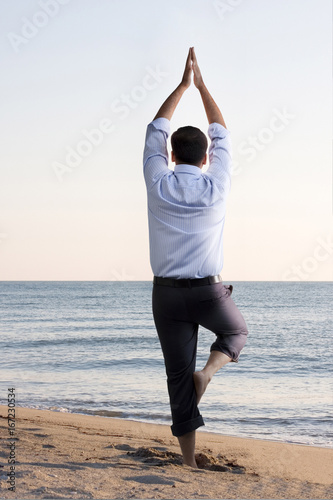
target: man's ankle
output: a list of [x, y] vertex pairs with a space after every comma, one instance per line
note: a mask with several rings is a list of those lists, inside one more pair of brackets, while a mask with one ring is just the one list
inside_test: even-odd
[[183, 464], [189, 466], [193, 468], [198, 468], [198, 466], [195, 460], [194, 461], [190, 461], [186, 462], [187, 461], [183, 460]]
[[201, 371], [205, 377], [206, 379], [207, 377], [208, 383], [212, 380], [214, 373], [211, 372], [211, 371], [204, 368], [204, 369], [201, 370]]

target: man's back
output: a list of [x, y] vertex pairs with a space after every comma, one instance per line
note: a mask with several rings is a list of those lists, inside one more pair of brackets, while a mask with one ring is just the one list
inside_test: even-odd
[[229, 133], [222, 125], [214, 123], [209, 126], [208, 133], [212, 141], [209, 150], [210, 166], [205, 174], [198, 166], [186, 164], [176, 164], [173, 172], [168, 167], [168, 158], [166, 143], [170, 128], [169, 120], [162, 118], [158, 118], [148, 125], [144, 155], [144, 172], [148, 195], [148, 210], [150, 241], [150, 258], [153, 271], [157, 276], [178, 278], [199, 278], [220, 273], [223, 265], [223, 250], [222, 239], [226, 206], [226, 200], [230, 187], [231, 163]]

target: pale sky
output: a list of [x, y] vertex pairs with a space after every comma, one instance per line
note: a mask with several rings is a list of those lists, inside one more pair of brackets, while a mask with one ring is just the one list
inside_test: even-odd
[[[221, 274], [225, 281], [240, 280], [333, 280], [332, 175], [331, 140], [331, 0], [279, 0], [153, 0], [17, 0], [0, 4], [1, 115], [0, 214], [0, 280], [152, 280], [149, 256], [146, 192], [142, 171], [142, 157], [146, 127], [162, 103], [180, 82], [189, 46], [194, 46], [205, 83], [220, 107], [232, 137], [234, 166], [224, 234], [224, 267]], [[207, 121], [198, 92], [194, 86], [186, 92], [171, 122], [172, 131], [183, 125], [191, 124], [207, 132]]]

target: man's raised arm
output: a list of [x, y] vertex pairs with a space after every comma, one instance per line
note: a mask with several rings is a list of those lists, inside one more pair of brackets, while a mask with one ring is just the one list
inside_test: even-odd
[[144, 166], [144, 173], [146, 184], [148, 189], [153, 186], [157, 179], [169, 171], [168, 166], [168, 160], [167, 141], [170, 131], [170, 120], [174, 112], [177, 105], [186, 89], [190, 86], [191, 82], [192, 63], [191, 58], [191, 50], [190, 48], [187, 58], [184, 73], [180, 84], [165, 101], [160, 108], [153, 120], [148, 126], [146, 136], [143, 162]]
[[166, 118], [170, 120], [181, 98], [185, 91], [191, 84], [191, 74], [192, 70], [191, 53], [191, 47], [190, 49], [187, 58], [184, 72], [181, 83], [177, 87], [162, 105], [154, 118], [154, 120], [161, 117]]
[[194, 83], [200, 93], [205, 109], [209, 124], [208, 134], [211, 140], [209, 151], [209, 157], [210, 165], [205, 174], [215, 179], [223, 189], [224, 193], [228, 192], [230, 188], [231, 174], [231, 152], [230, 133], [227, 129], [221, 111], [217, 105], [204, 84], [200, 70], [198, 66], [194, 49], [193, 47], [191, 52], [192, 64], [192, 68], [194, 76]]
[[193, 47], [191, 50], [192, 67], [194, 76], [194, 84], [198, 89], [200, 93], [204, 106], [208, 120], [209, 124], [214, 123], [218, 123], [226, 127], [222, 114], [219, 108], [210, 94], [205, 85], [203, 81], [202, 77], [197, 61], [194, 49]]

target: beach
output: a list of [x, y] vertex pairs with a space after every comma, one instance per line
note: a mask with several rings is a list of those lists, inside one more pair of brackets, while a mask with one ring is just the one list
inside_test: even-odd
[[[0, 379], [5, 387], [15, 388], [17, 406], [23, 407], [140, 421], [149, 423], [171, 425], [171, 419], [164, 360], [151, 309], [152, 284], [148, 282], [0, 282], [0, 350], [1, 354]], [[331, 339], [331, 306], [333, 299], [333, 287], [328, 283], [308, 283], [234, 282], [233, 295], [246, 320], [250, 334], [238, 363], [230, 363], [216, 373], [200, 404], [200, 411], [204, 419], [206, 431], [243, 438], [266, 439], [309, 446], [333, 447], [332, 416], [331, 360], [327, 353]], [[199, 326], [196, 371], [205, 367], [212, 343], [216, 337], [211, 331]], [[316, 349], [314, 353], [313, 338], [316, 331]]]
[[145, 423], [130, 420], [16, 407], [14, 440], [15, 476], [15, 491], [8, 490], [9, 484], [7, 480], [10, 467], [8, 463], [13, 439], [9, 434], [7, 406], [0, 406], [1, 452], [1, 468], [0, 473], [1, 499], [64, 498], [94, 498], [98, 499], [163, 498], [221, 498], [327, 499], [333, 497], [333, 449], [256, 439], [248, 439], [198, 431], [196, 449], [199, 470], [182, 465], [177, 439], [173, 436], [168, 425]]

